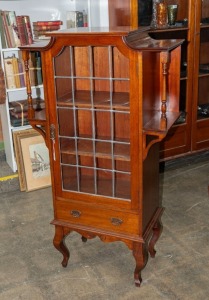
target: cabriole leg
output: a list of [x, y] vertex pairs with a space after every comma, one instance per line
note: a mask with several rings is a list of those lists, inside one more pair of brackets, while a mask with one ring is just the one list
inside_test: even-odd
[[157, 220], [153, 227], [153, 234], [150, 240], [148, 250], [150, 254], [151, 257], [155, 257], [156, 251], [154, 248], [155, 245], [161, 234], [163, 228], [162, 224], [160, 220]]
[[67, 266], [70, 255], [70, 253], [66, 245], [65, 244], [65, 239], [67, 235], [67, 234], [64, 233], [64, 228], [60, 226], [55, 226], [55, 234], [53, 242], [55, 248], [63, 255], [62, 266], [65, 267]]
[[141, 243], [134, 242], [133, 245], [133, 255], [135, 259], [136, 263], [135, 271], [134, 272], [134, 276], [135, 286], [140, 287], [142, 281], [141, 272], [145, 266], [147, 262], [148, 258], [148, 254], [146, 245]]

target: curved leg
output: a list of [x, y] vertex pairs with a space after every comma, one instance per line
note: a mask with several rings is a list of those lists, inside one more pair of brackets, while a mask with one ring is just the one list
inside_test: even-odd
[[65, 244], [65, 237], [67, 236], [64, 232], [64, 228], [60, 226], [55, 226], [55, 234], [54, 238], [53, 243], [56, 249], [63, 255], [62, 266], [65, 267], [67, 266], [70, 255], [69, 251]]
[[160, 220], [157, 220], [153, 227], [153, 234], [150, 240], [148, 250], [150, 254], [151, 257], [155, 257], [156, 251], [154, 248], [154, 247], [156, 243], [159, 238], [163, 228], [162, 224]]
[[135, 286], [140, 287], [142, 281], [141, 272], [142, 270], [145, 266], [147, 262], [148, 258], [148, 253], [146, 247], [146, 245], [141, 243], [133, 242], [133, 255], [135, 259], [136, 263], [136, 266], [134, 272], [134, 276]]

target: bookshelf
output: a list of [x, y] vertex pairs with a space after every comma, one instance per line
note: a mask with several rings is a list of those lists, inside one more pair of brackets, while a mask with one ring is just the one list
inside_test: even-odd
[[[43, 1], [37, 0], [32, 0], [28, 3], [24, 1], [2, 1], [0, 9], [2, 10], [15, 11], [17, 15], [29, 15], [31, 23], [44, 20], [56, 20], [60, 19], [64, 22], [60, 29], [66, 29], [66, 21], [67, 11], [86, 11], [88, 14], [88, 27], [102, 26], [108, 26], [108, 0], [100, 0], [96, 1], [92, 0], [73, 0], [69, 1], [61, 0], [60, 1], [54, 0], [47, 0]], [[29, 129], [30, 125], [14, 127], [11, 124], [9, 109], [10, 103], [14, 101], [24, 100], [26, 96], [26, 90], [24, 86], [20, 88], [7, 89], [7, 100], [5, 104], [1, 106], [0, 110], [5, 153], [7, 162], [13, 171], [13, 173], [17, 171], [13, 142], [13, 131]], [[4, 64], [3, 62], [6, 57], [14, 56], [18, 58], [20, 54], [19, 48], [10, 48], [2, 49], [2, 45], [0, 40], [0, 58], [3, 69], [4, 69]], [[32, 86], [32, 98], [43, 97], [43, 85], [39, 85], [35, 86]]]

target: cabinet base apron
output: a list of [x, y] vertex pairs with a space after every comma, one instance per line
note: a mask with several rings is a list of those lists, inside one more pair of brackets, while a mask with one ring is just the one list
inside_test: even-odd
[[63, 259], [61, 263], [63, 267], [67, 267], [68, 261], [70, 256], [70, 252], [68, 248], [65, 243], [65, 239], [70, 233], [74, 231], [80, 234], [82, 242], [87, 242], [87, 240], [93, 238], [98, 237], [104, 242], [110, 242], [121, 241], [125, 243], [132, 252], [135, 260], [136, 264], [134, 272], [134, 281], [136, 286], [140, 287], [142, 281], [141, 272], [147, 264], [149, 253], [152, 258], [155, 258], [156, 251], [154, 247], [160, 236], [163, 228], [161, 218], [164, 208], [158, 208], [156, 212], [150, 222], [142, 237], [135, 235], [127, 235], [122, 233], [110, 232], [85, 226], [72, 224], [61, 221], [56, 219], [51, 222], [51, 224], [55, 225], [55, 235], [53, 241], [55, 248], [63, 255]]

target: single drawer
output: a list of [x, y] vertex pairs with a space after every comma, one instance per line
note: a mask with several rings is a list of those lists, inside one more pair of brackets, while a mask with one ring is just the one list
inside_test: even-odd
[[76, 224], [87, 226], [100, 229], [108, 230], [116, 232], [122, 232], [128, 234], [139, 234], [139, 215], [128, 212], [124, 212], [107, 209], [102, 209], [100, 206], [99, 208], [95, 206], [89, 205], [85, 205], [78, 203], [70, 203], [66, 201], [58, 200], [55, 205], [56, 209], [56, 219], [71, 223]]

